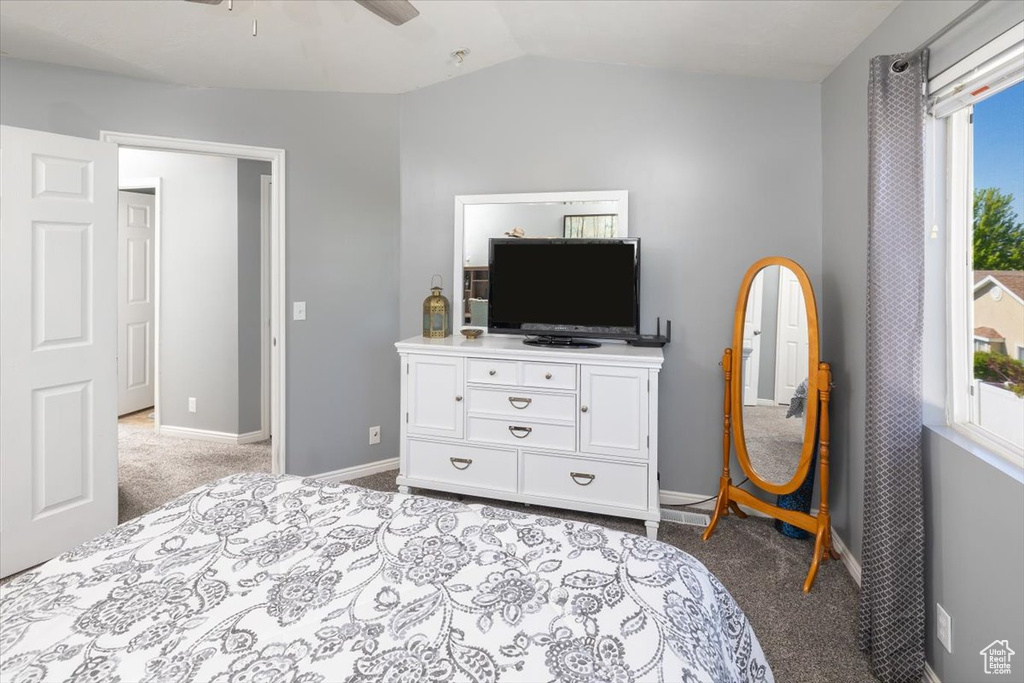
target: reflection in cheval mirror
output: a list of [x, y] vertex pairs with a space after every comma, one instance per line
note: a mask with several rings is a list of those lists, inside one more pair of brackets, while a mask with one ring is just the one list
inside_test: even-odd
[[[782, 532], [794, 537], [813, 535], [815, 542], [811, 565], [802, 590], [809, 591], [822, 560], [837, 558], [832, 549], [830, 516], [828, 504], [829, 468], [829, 435], [828, 406], [832, 386], [830, 365], [819, 361], [819, 339], [818, 318], [813, 289], [805, 272], [797, 263], [782, 257], [767, 257], [752, 265], [743, 278], [735, 311], [732, 346], [724, 351], [721, 362], [724, 378], [723, 467], [716, 507], [703, 539], [710, 539], [720, 518], [731, 512], [745, 518], [740, 505], [752, 508], [777, 519], [784, 525]], [[778, 497], [775, 505], [733, 484], [730, 466], [733, 445], [740, 465], [753, 486]], [[817, 464], [819, 503], [816, 515], [809, 514]]]
[[806, 307], [801, 286], [795, 273], [787, 266], [769, 265], [758, 272], [749, 291], [744, 319], [741, 372], [743, 381], [742, 421], [750, 464], [762, 479], [775, 485], [784, 485], [793, 480], [807, 434], [806, 403], [808, 384], [808, 335]]
[[593, 239], [598, 238], [623, 238], [628, 236], [627, 192], [621, 191], [457, 196], [455, 209], [456, 217], [456, 281], [463, 284], [452, 293], [457, 326], [487, 329], [488, 324], [489, 268], [489, 245], [492, 238], [540, 239], [547, 238]]

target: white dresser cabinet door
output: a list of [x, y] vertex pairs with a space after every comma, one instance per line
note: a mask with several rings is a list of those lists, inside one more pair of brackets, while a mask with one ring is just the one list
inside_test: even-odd
[[408, 434], [464, 438], [464, 359], [410, 354], [408, 362], [408, 425], [407, 430]]
[[583, 365], [581, 369], [580, 424], [580, 452], [587, 453], [640, 457], [647, 457], [648, 375], [647, 369], [593, 366]]

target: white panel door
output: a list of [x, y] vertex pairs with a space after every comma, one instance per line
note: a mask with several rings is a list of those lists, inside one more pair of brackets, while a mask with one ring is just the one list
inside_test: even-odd
[[648, 371], [644, 369], [592, 366], [583, 365], [581, 369], [580, 442], [580, 452], [587, 453], [646, 457], [648, 428], [646, 421], [648, 413]]
[[761, 347], [764, 272], [762, 269], [755, 277], [751, 285], [745, 310], [743, 338], [742, 361], [743, 405], [756, 405], [758, 396]]
[[796, 276], [790, 269], [783, 267], [780, 271], [778, 315], [778, 335], [775, 385], [776, 389], [775, 401], [779, 404], [789, 404], [797, 388], [808, 376], [809, 344], [806, 308], [800, 283]]
[[407, 430], [408, 434], [464, 438], [464, 359], [433, 356], [410, 355], [408, 360], [407, 375], [409, 398], [408, 403]]
[[118, 194], [118, 414], [122, 415], [154, 406], [154, 251], [155, 195], [121, 190]]
[[51, 558], [115, 526], [118, 512], [117, 465], [116, 319], [117, 273], [117, 147], [113, 144], [10, 127], [0, 126], [0, 369], [0, 574], [5, 576]]

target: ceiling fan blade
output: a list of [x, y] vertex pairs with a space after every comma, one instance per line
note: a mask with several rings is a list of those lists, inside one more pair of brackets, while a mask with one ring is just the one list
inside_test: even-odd
[[407, 0], [354, 0], [359, 4], [376, 15], [396, 26], [400, 26], [410, 20], [420, 15], [418, 10]]

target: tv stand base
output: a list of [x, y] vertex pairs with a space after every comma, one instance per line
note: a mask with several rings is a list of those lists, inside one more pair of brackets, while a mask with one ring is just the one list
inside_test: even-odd
[[597, 348], [602, 345], [598, 342], [570, 337], [537, 336], [539, 337], [528, 338], [523, 341], [524, 345], [544, 347], [571, 348]]

